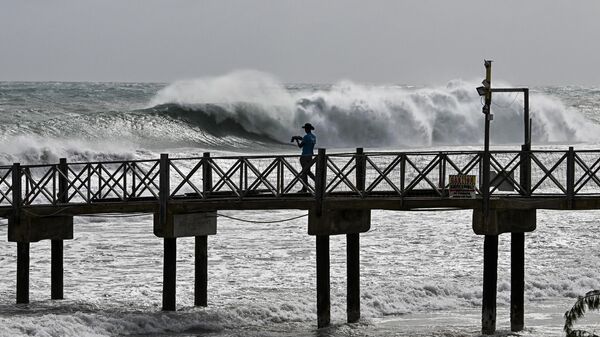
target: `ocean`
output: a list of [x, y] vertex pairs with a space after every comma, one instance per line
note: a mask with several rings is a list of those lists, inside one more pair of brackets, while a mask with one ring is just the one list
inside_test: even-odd
[[[209, 279], [207, 308], [193, 307], [193, 238], [178, 239], [177, 312], [161, 312], [163, 241], [152, 234], [152, 215], [129, 217], [76, 217], [74, 239], [65, 241], [64, 301], [50, 301], [50, 242], [31, 243], [30, 305], [16, 305], [16, 243], [0, 240], [0, 336], [463, 336], [479, 336], [481, 315], [483, 237], [473, 234], [470, 211], [410, 212], [373, 211], [371, 231], [361, 235], [361, 322], [346, 324], [345, 236], [331, 237], [331, 283], [332, 327], [316, 329], [315, 237], [308, 236], [306, 218], [272, 224], [259, 224], [220, 217], [217, 235], [208, 238]], [[157, 158], [162, 152], [174, 157], [201, 156], [204, 151], [213, 155], [294, 154], [299, 150], [289, 142], [291, 136], [301, 134], [300, 126], [309, 121], [316, 127], [317, 147], [326, 147], [329, 153], [352, 151], [356, 146], [375, 151], [482, 149], [483, 119], [477, 81], [454, 80], [440, 86], [378, 85], [343, 81], [333, 84], [283, 84], [265, 73], [242, 71], [218, 77], [163, 83], [128, 83], [0, 82], [0, 165], [54, 163], [65, 156], [70, 162]], [[525, 331], [511, 335], [509, 320], [510, 284], [510, 235], [500, 235], [498, 282], [498, 335], [562, 336], [563, 316], [578, 296], [600, 287], [599, 211], [565, 212], [538, 210], [537, 231], [526, 234]], [[531, 87], [532, 136], [534, 149], [600, 149], [600, 88], [571, 86], [555, 87]], [[491, 139], [494, 148], [519, 149], [523, 134], [522, 97], [516, 94], [494, 95]], [[248, 220], [278, 220], [304, 215], [302, 210], [226, 211], [222, 214]], [[581, 323], [590, 330], [600, 331], [598, 314], [591, 311]], [[0, 220], [0, 237], [6, 238], [6, 220]]]

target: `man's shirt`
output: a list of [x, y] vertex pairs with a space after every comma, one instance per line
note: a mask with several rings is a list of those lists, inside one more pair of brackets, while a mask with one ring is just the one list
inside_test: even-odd
[[311, 133], [307, 133], [303, 138], [302, 142], [304, 143], [302, 149], [302, 154], [303, 156], [308, 155], [313, 155], [314, 145], [315, 147], [316, 141], [316, 137], [315, 135]]

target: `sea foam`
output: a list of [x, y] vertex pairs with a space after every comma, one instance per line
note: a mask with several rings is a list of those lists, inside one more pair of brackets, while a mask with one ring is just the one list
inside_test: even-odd
[[[331, 147], [393, 147], [472, 144], [481, 143], [483, 138], [483, 127], [482, 102], [474, 88], [478, 85], [473, 81], [454, 80], [444, 86], [424, 87], [419, 88], [393, 85], [368, 85], [347, 81], [341, 81], [329, 87], [305, 87], [295, 90], [289, 90], [273, 76], [255, 71], [240, 71], [221, 76], [176, 82], [159, 91], [149, 105], [176, 104], [198, 114], [209, 114], [218, 122], [229, 121], [235, 123], [249, 132], [265, 135], [272, 139], [284, 141], [291, 135], [300, 133], [300, 126], [309, 121], [315, 126], [320, 145]], [[576, 109], [567, 107], [557, 98], [534, 92], [530, 99], [532, 126], [532, 138], [535, 143], [549, 143], [598, 142], [600, 127], [588, 120]], [[522, 143], [523, 133], [523, 99], [521, 94], [495, 94], [492, 109], [494, 116], [491, 133], [492, 142], [499, 144]], [[206, 105], [217, 106], [221, 109], [206, 109]], [[507, 87], [505, 82], [496, 85]]]

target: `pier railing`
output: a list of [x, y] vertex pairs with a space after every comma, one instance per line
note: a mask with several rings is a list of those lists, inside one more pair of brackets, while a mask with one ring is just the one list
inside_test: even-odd
[[[78, 163], [68, 163], [63, 159], [58, 164], [0, 166], [0, 207], [14, 206], [14, 200], [19, 201], [19, 206], [38, 205], [81, 204], [116, 201], [159, 200], [161, 171], [165, 170], [169, 178], [169, 199], [185, 198], [198, 199], [231, 198], [240, 200], [252, 198], [317, 197], [316, 174], [323, 174], [322, 185], [323, 197], [413, 197], [448, 198], [450, 175], [475, 175], [477, 180], [476, 197], [481, 196], [482, 151], [445, 151], [441, 152], [393, 152], [325, 154], [322, 161], [316, 155], [311, 162], [310, 173], [302, 171], [297, 155], [218, 157], [168, 158], [161, 160], [133, 160]], [[490, 196], [517, 197], [548, 196], [571, 198], [586, 195], [600, 195], [600, 150], [574, 151], [571, 147], [568, 151], [546, 150], [522, 151], [491, 151], [490, 156], [491, 183]], [[305, 183], [302, 178], [303, 173], [309, 173]]]

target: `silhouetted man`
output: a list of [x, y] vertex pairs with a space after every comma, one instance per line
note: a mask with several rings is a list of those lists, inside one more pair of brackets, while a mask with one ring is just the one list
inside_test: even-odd
[[300, 193], [307, 192], [307, 188], [308, 182], [307, 176], [309, 176], [315, 181], [315, 176], [310, 170], [311, 163], [313, 155], [314, 147], [316, 143], [316, 137], [311, 131], [315, 129], [310, 123], [306, 123], [302, 128], [304, 129], [306, 134], [303, 137], [299, 136], [295, 136], [291, 139], [296, 141], [298, 147], [302, 148], [302, 154], [301, 152], [300, 162], [302, 169], [300, 175], [300, 179], [304, 184], [299, 192]]

